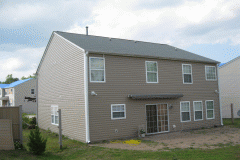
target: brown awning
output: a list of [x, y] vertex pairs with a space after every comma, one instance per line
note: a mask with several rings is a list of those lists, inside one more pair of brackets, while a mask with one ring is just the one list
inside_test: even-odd
[[128, 97], [134, 99], [138, 100], [139, 98], [139, 100], [142, 99], [171, 99], [183, 97], [183, 94], [161, 94], [147, 95], [133, 95], [129, 94]]
[[9, 96], [4, 96], [6, 97], [0, 97], [0, 100], [9, 100]]

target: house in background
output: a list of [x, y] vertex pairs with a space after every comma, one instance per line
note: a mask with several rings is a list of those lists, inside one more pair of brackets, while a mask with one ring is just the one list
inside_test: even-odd
[[38, 97], [38, 124], [41, 129], [49, 129], [54, 132], [58, 132], [58, 109], [62, 110], [62, 124], [63, 134], [71, 138], [88, 143], [96, 141], [116, 139], [137, 136], [140, 126], [146, 130], [147, 135], [192, 129], [204, 127], [210, 127], [222, 125], [218, 90], [218, 84], [217, 61], [194, 54], [165, 44], [161, 44], [129, 40], [96, 36], [69, 33], [56, 31], [52, 33], [51, 37], [39, 65], [37, 71]]
[[14, 82], [10, 84], [1, 84], [0, 87], [1, 87], [0, 90], [1, 94], [0, 95], [0, 106], [17, 106], [22, 105], [23, 114], [24, 113], [32, 113], [36, 114], [37, 110], [36, 97], [36, 79], [34, 79], [30, 78], [30, 79], [21, 80]]
[[231, 103], [233, 103], [234, 111], [234, 118], [240, 118], [240, 116], [237, 115], [237, 113], [240, 109], [240, 56], [219, 67], [219, 74], [220, 94], [220, 99], [222, 107], [222, 114], [223, 118], [231, 118], [231, 107], [230, 109]]

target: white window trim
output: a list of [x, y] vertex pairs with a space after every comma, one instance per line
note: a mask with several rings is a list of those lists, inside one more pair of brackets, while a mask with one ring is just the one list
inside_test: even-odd
[[[206, 119], [210, 120], [211, 119], [215, 119], [214, 108], [214, 100], [207, 100], [205, 101], [206, 111]], [[213, 110], [213, 118], [207, 118], [207, 111], [209, 110]], [[212, 101], [213, 103], [213, 109], [207, 109], [207, 103], [208, 101]]]
[[[203, 105], [202, 101], [193, 101], [193, 105], [194, 115], [194, 121], [198, 121], [204, 120], [203, 119]], [[194, 102], [201, 102], [202, 108], [202, 110], [195, 110], [195, 107]], [[202, 111], [202, 119], [198, 119], [196, 120], [195, 113], [195, 111]]]
[[[111, 120], [124, 119], [126, 119], [126, 105], [124, 104], [111, 104]], [[113, 109], [112, 111], [113, 106], [117, 106], [115, 105], [123, 105], [124, 107], [124, 117], [118, 118], [113, 118]]]
[[[145, 61], [145, 69], [146, 79], [146, 83], [158, 83], [158, 65], [157, 61]], [[147, 73], [148, 72], [157, 73], [157, 82], [148, 82]], [[157, 71], [155, 72], [151, 71], [147, 71], [147, 64], [148, 62], [152, 62], [156, 63]]]
[[[35, 94], [35, 90], [36, 89], [31, 89], [31, 90], [31, 94]], [[33, 90], [34, 93], [32, 93], [32, 90]]]
[[[54, 115], [54, 123], [52, 123], [52, 113], [51, 114], [51, 124], [54, 125], [58, 126], [60, 124], [56, 124], [55, 121], [55, 111], [53, 115]], [[57, 108], [58, 111], [58, 105], [51, 105], [51, 112], [52, 112], [52, 108]]]
[[[106, 81], [105, 69], [105, 58], [103, 57], [89, 57], [89, 72], [90, 82], [95, 83], [105, 83]], [[95, 70], [104, 70], [104, 81], [92, 81], [91, 78], [91, 60], [90, 59], [92, 58], [96, 58], [103, 59], [104, 61], [104, 69], [92, 69]]]
[[0, 100], [0, 108], [2, 105], [2, 100]]
[[[205, 65], [205, 77], [206, 81], [216, 81], [217, 80], [216, 67], [217, 66], [209, 66]], [[214, 67], [215, 69], [215, 79], [207, 79], [207, 67]]]
[[[182, 64], [182, 72], [183, 84], [193, 84], [193, 80], [192, 69], [192, 65], [190, 64]], [[191, 66], [191, 81], [192, 79], [191, 83], [188, 83], [184, 82], [184, 74], [183, 67], [184, 65], [188, 65]]]
[[[190, 122], [191, 120], [191, 114], [190, 101], [181, 101], [180, 104], [180, 121], [183, 122]], [[188, 102], [189, 104], [189, 112], [190, 120], [186, 121], [182, 121], [182, 114], [181, 107], [181, 103], [185, 103]], [[186, 112], [185, 110], [184, 112]]]

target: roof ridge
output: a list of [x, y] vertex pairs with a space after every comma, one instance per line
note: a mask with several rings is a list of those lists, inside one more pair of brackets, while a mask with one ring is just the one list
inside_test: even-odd
[[123, 40], [131, 41], [145, 43], [149, 43], [161, 45], [167, 45], [171, 47], [174, 47], [167, 44], [154, 42], [150, 42], [137, 40], [126, 39], [120, 38], [108, 37], [93, 35], [89, 35], [77, 33], [66, 32], [60, 31], [52, 31], [54, 32], [58, 32], [70, 34], [80, 35], [87, 36], [95, 37], [106, 38], [112, 39]]

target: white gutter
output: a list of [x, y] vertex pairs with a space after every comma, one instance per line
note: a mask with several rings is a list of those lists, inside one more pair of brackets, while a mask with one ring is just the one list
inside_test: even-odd
[[220, 94], [221, 94], [219, 85], [220, 81], [219, 76], [219, 69], [217, 64], [216, 66], [217, 70], [218, 84], [218, 93], [219, 99], [220, 111], [221, 125], [223, 126], [222, 112], [222, 106], [220, 98], [221, 98]]
[[89, 105], [88, 101], [89, 103], [88, 96], [88, 52], [86, 51], [84, 55], [84, 84], [85, 100], [85, 118], [86, 134], [86, 143], [90, 143], [89, 125]]

